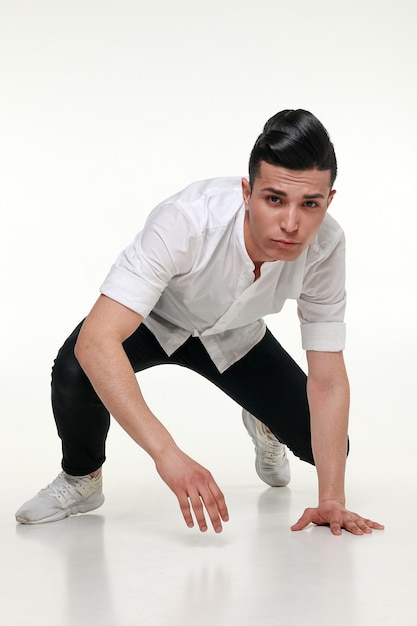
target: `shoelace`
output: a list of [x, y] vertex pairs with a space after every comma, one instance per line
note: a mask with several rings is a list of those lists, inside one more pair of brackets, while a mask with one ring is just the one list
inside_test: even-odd
[[[77, 490], [75, 487], [79, 485], [74, 485], [68, 482], [68, 481], [65, 477], [64, 473], [60, 473], [57, 477], [52, 483], [48, 484], [49, 485], [40, 491], [43, 492], [48, 491], [52, 495], [56, 497], [66, 492], [72, 494]], [[79, 478], [77, 483], [82, 483], [88, 479]]]
[[258, 436], [261, 435], [264, 456], [263, 461], [268, 464], [274, 465], [281, 461], [285, 458], [285, 446], [278, 441], [273, 434], [267, 431], [264, 425], [261, 425], [258, 431]]

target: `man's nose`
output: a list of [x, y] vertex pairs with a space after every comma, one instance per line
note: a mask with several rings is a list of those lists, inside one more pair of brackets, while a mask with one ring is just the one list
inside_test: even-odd
[[299, 226], [299, 215], [296, 207], [286, 207], [284, 211], [282, 212], [281, 217], [281, 221], [280, 226], [283, 231], [288, 232], [294, 232], [298, 230]]

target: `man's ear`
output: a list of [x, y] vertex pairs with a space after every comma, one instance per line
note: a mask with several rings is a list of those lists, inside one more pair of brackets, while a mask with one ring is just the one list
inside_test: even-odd
[[246, 178], [242, 178], [242, 193], [246, 209], [248, 208], [248, 204], [251, 193], [251, 188], [250, 183]]
[[332, 190], [329, 194], [327, 202], [327, 209], [328, 209], [336, 193], [336, 190]]

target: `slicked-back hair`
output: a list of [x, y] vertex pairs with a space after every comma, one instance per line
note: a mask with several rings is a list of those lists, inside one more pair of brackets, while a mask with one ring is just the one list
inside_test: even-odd
[[284, 110], [271, 117], [266, 123], [251, 152], [249, 163], [249, 176], [251, 189], [256, 178], [259, 174], [260, 165], [262, 161], [291, 170], [302, 170], [317, 169], [321, 171], [330, 170], [330, 189], [333, 185], [337, 174], [337, 163], [334, 148], [327, 131], [321, 122], [311, 112], [301, 109], [296, 110]]

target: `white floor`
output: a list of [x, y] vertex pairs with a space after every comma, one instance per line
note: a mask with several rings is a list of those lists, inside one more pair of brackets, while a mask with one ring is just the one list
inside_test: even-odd
[[[401, 457], [386, 433], [377, 440], [355, 427], [348, 472], [347, 488], [350, 508], [386, 524], [386, 530], [367, 536], [332, 536], [327, 528], [312, 527], [294, 534], [288, 529], [307, 506], [315, 505], [315, 470], [291, 457], [293, 480], [287, 489], [266, 488], [254, 474], [252, 446], [241, 425], [236, 407], [207, 388], [208, 403], [199, 410], [207, 412], [214, 399], [224, 411], [232, 412], [225, 438], [220, 438], [223, 415], [212, 415], [212, 425], [185, 422], [174, 434], [184, 442], [184, 448], [210, 468], [226, 495], [231, 518], [221, 536], [185, 528], [174, 497], [156, 475], [150, 460], [127, 437], [116, 424], [111, 429], [105, 475], [106, 504], [98, 511], [40, 527], [16, 525], [13, 511], [55, 475], [59, 459], [53, 426], [46, 418], [26, 422], [24, 437], [14, 419], [9, 419], [9, 438], [2, 441], [2, 470], [9, 478], [4, 481], [0, 517], [2, 544], [0, 579], [0, 626], [87, 626], [146, 626], [245, 625], [396, 626], [417, 624], [417, 545], [415, 529], [417, 508], [411, 439], [405, 442]], [[17, 468], [15, 446], [30, 460], [30, 466]]]
[[413, 515], [417, 506], [407, 498], [415, 485], [402, 483], [398, 494], [394, 482], [368, 491], [362, 488], [358, 473], [351, 482], [355, 507], [384, 521], [387, 526], [385, 531], [358, 538], [345, 533], [342, 537], [332, 537], [327, 528], [312, 527], [303, 532], [291, 533], [288, 528], [312, 497], [314, 490], [314, 475], [298, 467], [291, 488], [278, 489], [266, 488], [255, 479], [246, 479], [224, 487], [232, 517], [222, 535], [201, 534], [182, 525], [174, 499], [163, 484], [136, 485], [133, 477], [119, 484], [109, 479], [106, 504], [99, 511], [53, 524], [31, 527], [14, 524], [13, 513], [24, 487], [11, 489], [4, 495], [1, 516], [2, 546], [1, 585], [1, 624], [19, 626], [36, 624], [59, 626], [87, 625], [124, 626], [289, 624], [348, 625], [417, 624], [417, 601], [416, 596], [417, 552]]

